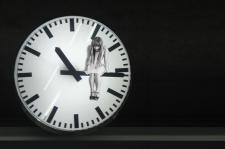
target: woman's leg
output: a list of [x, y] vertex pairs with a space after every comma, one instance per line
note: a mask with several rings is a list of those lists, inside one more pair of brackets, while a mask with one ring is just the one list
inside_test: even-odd
[[91, 96], [93, 96], [94, 88], [94, 75], [95, 74], [91, 73], [89, 78], [89, 82], [91, 91]]
[[101, 83], [102, 79], [100, 74], [94, 74], [96, 75], [95, 79], [96, 77], [96, 87], [97, 97], [99, 95], [100, 91]]
[[96, 74], [95, 72], [93, 76], [94, 80], [94, 91], [93, 96], [96, 96], [97, 83]]

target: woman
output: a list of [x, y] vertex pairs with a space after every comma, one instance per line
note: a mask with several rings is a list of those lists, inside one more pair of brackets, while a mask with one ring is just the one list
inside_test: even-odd
[[99, 37], [95, 37], [94, 39], [93, 37], [91, 44], [88, 49], [89, 52], [87, 60], [86, 67], [87, 74], [89, 74], [90, 75], [89, 80], [91, 92], [90, 99], [98, 100], [99, 98], [100, 89], [101, 81], [101, 77], [106, 71], [107, 73], [107, 52], [103, 45], [103, 42], [101, 38]]

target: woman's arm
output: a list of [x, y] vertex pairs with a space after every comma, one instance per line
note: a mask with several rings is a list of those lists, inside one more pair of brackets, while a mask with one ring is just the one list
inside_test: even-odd
[[91, 57], [90, 59], [91, 55], [91, 47], [89, 45], [87, 52], [87, 56], [85, 69], [87, 72], [88, 66], [89, 64], [90, 66]]
[[104, 46], [104, 63], [105, 71], [108, 72], [108, 54], [106, 49], [105, 48]]

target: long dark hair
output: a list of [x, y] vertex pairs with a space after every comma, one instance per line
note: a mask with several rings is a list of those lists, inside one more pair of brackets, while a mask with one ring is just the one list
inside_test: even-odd
[[[95, 59], [96, 52], [94, 48], [94, 46], [100, 46], [100, 52], [97, 59], [99, 62], [103, 51], [103, 42], [101, 38], [102, 37], [94, 37], [92, 40], [91, 46], [92, 48], [92, 52], [94, 56], [94, 58]], [[94, 61], [93, 59], [93, 63]]]

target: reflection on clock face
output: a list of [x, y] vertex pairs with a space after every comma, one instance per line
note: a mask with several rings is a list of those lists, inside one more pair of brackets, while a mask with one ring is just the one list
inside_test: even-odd
[[60, 131], [75, 132], [90, 129], [105, 123], [114, 116], [123, 103], [128, 92], [130, 84], [131, 74], [130, 64], [128, 54], [123, 44], [113, 31], [101, 23], [89, 18], [72, 16], [68, 16], [54, 19], [42, 25], [36, 29], [30, 34], [21, 47], [18, 53], [15, 65], [15, 70], [14, 75], [16, 88], [24, 109], [41, 125], [53, 130]]

